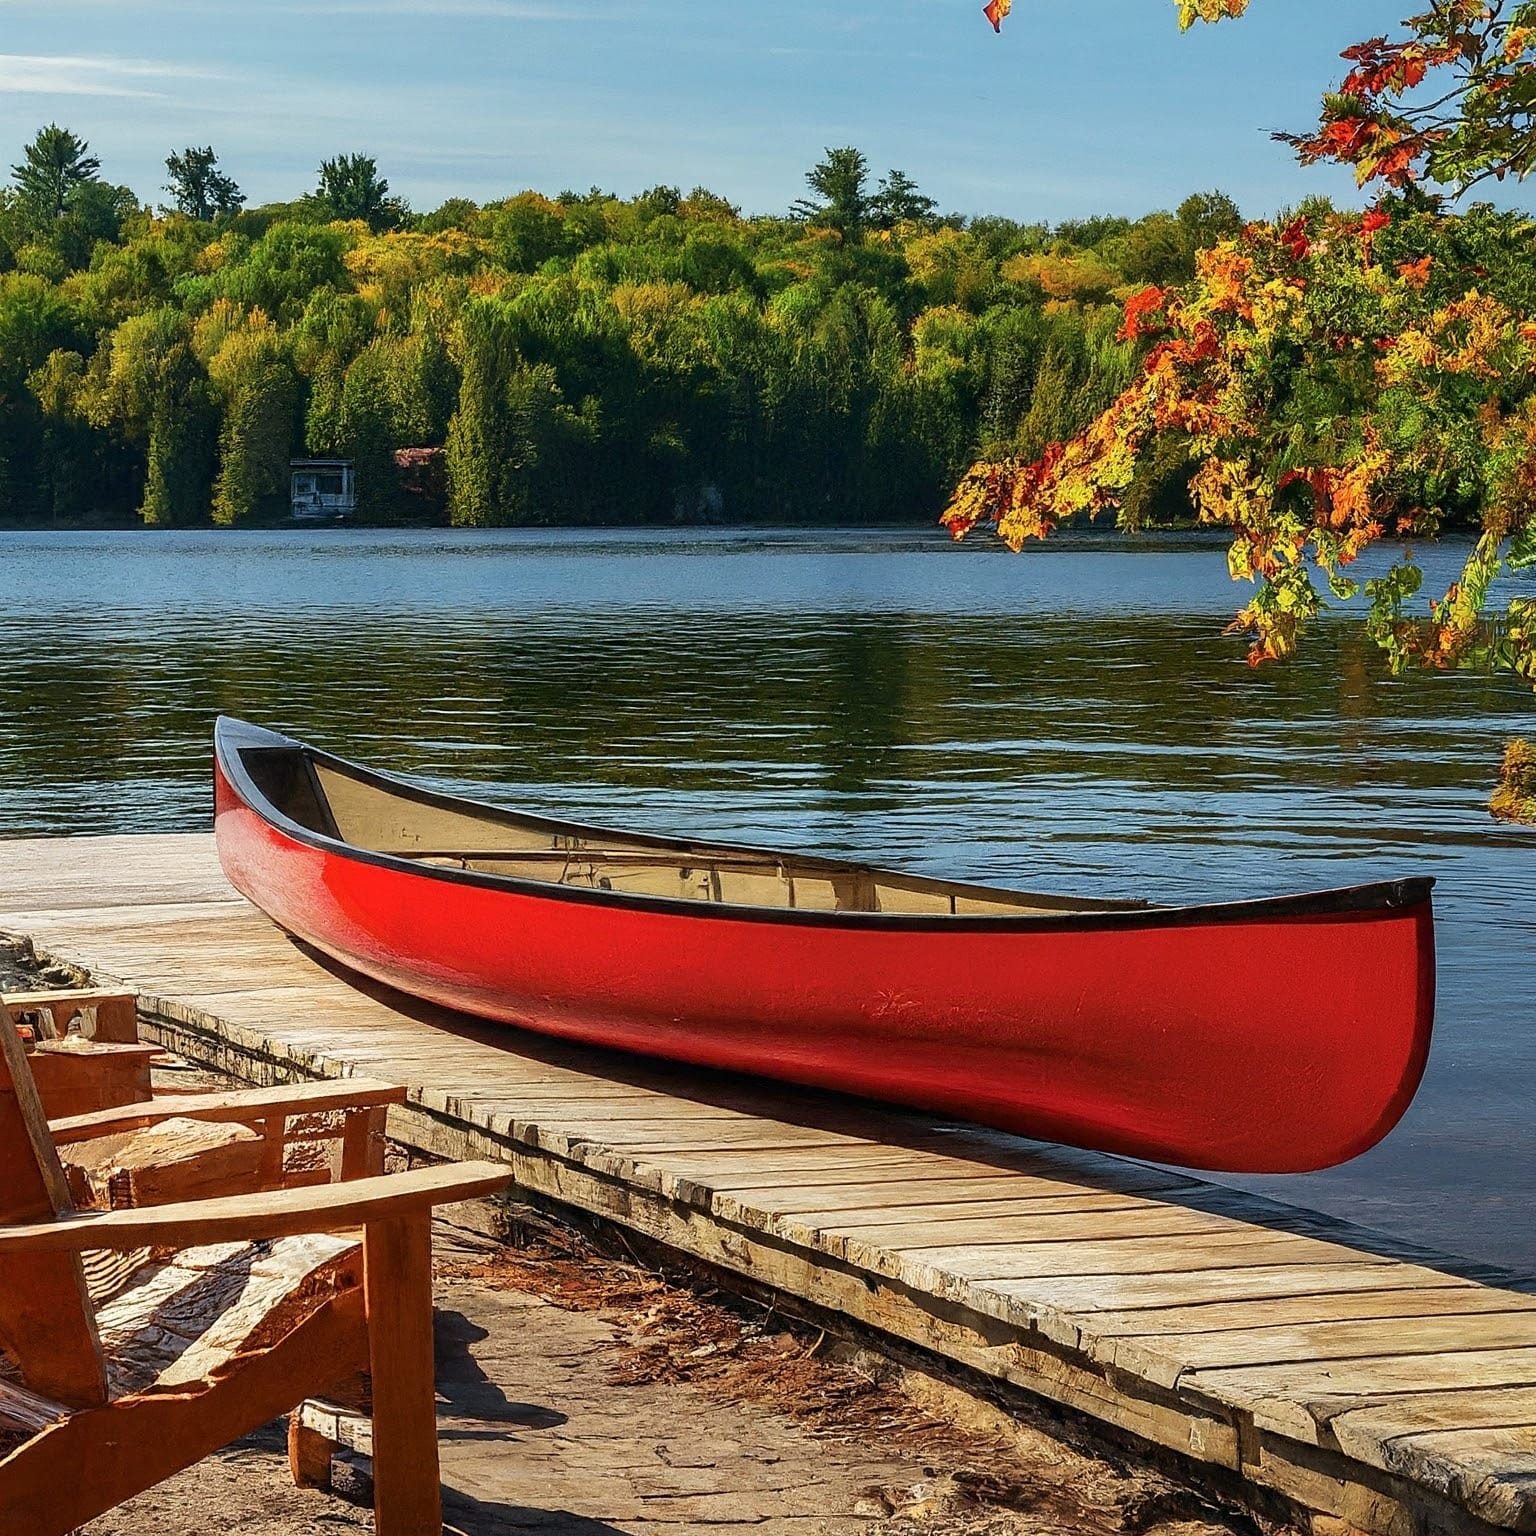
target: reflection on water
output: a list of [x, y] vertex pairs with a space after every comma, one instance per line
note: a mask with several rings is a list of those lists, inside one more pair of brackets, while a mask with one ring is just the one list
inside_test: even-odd
[[[377, 764], [481, 795], [592, 820], [816, 849], [965, 878], [1174, 901], [1253, 896], [1423, 872], [1440, 878], [1441, 1002], [1436, 1050], [1420, 1101], [1388, 1143], [1344, 1170], [1250, 1185], [1474, 1256], [1536, 1270], [1536, 1030], [1536, 835], [1495, 825], [1483, 809], [1503, 740], [1536, 725], [1529, 691], [1465, 676], [1391, 680], [1353, 626], [1324, 622], [1296, 666], [1253, 673], [1221, 625], [1240, 599], [1216, 547], [1071, 541], [1016, 559], [981, 545], [953, 549], [937, 534], [688, 533], [0, 535], [0, 835], [206, 828], [209, 818], [209, 725], [218, 711], [238, 713]], [[1455, 549], [1430, 552], [1431, 586], [1459, 562]]]

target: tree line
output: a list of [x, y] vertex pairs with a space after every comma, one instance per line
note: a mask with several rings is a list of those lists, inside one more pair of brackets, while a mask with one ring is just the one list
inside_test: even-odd
[[[91, 147], [68, 129], [50, 124], [25, 149], [0, 197], [0, 519], [46, 525], [135, 516], [153, 525], [249, 524], [285, 514], [291, 458], [345, 457], [357, 462], [360, 515], [375, 522], [420, 517], [469, 526], [722, 520], [838, 522], [934, 518], [965, 468], [979, 457], [1034, 457], [1095, 419], [1134, 378], [1139, 350], [1122, 336], [1125, 299], [1148, 285], [1186, 282], [1199, 252], [1243, 227], [1238, 208], [1219, 192], [1191, 196], [1174, 212], [1045, 223], [945, 214], [900, 170], [877, 179], [860, 150], [834, 148], [807, 174], [807, 195], [782, 215], [749, 216], [710, 190], [659, 186], [631, 199], [601, 191], [524, 192], [486, 205], [457, 199], [414, 213], [362, 153], [325, 160], [312, 191], [292, 202], [252, 207], [209, 145], [169, 155], [164, 204], [154, 209], [106, 179]], [[1187, 509], [1181, 466], [1148, 463], [1129, 493], [1146, 511]]]

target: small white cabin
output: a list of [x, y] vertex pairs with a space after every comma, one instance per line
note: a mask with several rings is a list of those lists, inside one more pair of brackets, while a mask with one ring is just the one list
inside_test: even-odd
[[295, 521], [340, 521], [355, 516], [357, 502], [354, 463], [349, 460], [316, 460], [291, 460], [291, 512]]

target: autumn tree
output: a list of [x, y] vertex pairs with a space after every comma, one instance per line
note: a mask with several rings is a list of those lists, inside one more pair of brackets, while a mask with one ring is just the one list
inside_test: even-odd
[[[1304, 163], [1329, 161], [1350, 166], [1362, 187], [1375, 182], [1400, 191], [1424, 180], [1463, 192], [1489, 179], [1525, 178], [1536, 165], [1536, 0], [1432, 0], [1428, 7], [1402, 20], [1400, 37], [1376, 36], [1346, 50], [1342, 58], [1352, 66], [1336, 90], [1326, 93], [1316, 131], [1276, 135], [1294, 147]], [[1247, 12], [1251, 0], [1175, 0], [1181, 27], [1238, 19]], [[984, 10], [997, 30], [1012, 10], [1013, 0], [991, 0]]]
[[[443, 451], [443, 500], [413, 499], [409, 512], [486, 524], [741, 518], [836, 522], [931, 516], [974, 452], [1029, 460], [1079, 432], [1130, 383], [1152, 336], [1120, 340], [1121, 300], [1134, 282], [1183, 281], [1189, 244], [1181, 213], [1082, 219], [1054, 230], [1001, 218], [941, 219], [901, 172], [876, 180], [854, 165], [858, 238], [842, 240], [827, 222], [748, 217], [719, 194], [661, 184], [630, 200], [597, 188], [552, 197], [530, 191], [483, 207], [459, 198], [409, 229], [371, 229], [311, 197], [216, 218], [156, 217], [98, 178], [74, 187], [63, 215], [40, 220], [13, 186], [0, 192], [0, 501], [20, 520], [131, 512], [161, 523], [249, 521], [284, 509], [289, 454], [355, 457], [368, 516], [395, 517], [394, 470], [401, 447]], [[1144, 516], [1179, 479], [1173, 440], [1156, 444], [1125, 495], [1130, 515]], [[1511, 309], [1536, 314], [1536, 299], [1503, 289]]]
[[1425, 180], [1463, 192], [1489, 179], [1525, 178], [1536, 163], [1536, 2], [1503, 0], [1436, 0], [1431, 8], [1405, 19], [1401, 38], [1375, 37], [1346, 51], [1344, 58], [1352, 67], [1338, 89], [1324, 97], [1320, 126], [1315, 132], [1284, 136], [1306, 164], [1327, 159], [1352, 166], [1361, 185], [1377, 182], [1399, 190]]
[[[1342, 58], [1352, 66], [1337, 89], [1324, 95], [1320, 123], [1315, 131], [1277, 135], [1295, 148], [1304, 163], [1330, 161], [1352, 167], [1361, 186], [1376, 183], [1400, 190], [1425, 181], [1463, 192], [1489, 179], [1525, 178], [1536, 165], [1536, 0], [1433, 0], [1429, 7], [1402, 20], [1400, 37], [1376, 36], [1346, 50]], [[1250, 0], [1177, 0], [1180, 26], [1224, 21], [1245, 15]], [[1001, 0], [999, 22], [1011, 7], [1011, 0]]]
[[[1149, 287], [1126, 301], [1122, 336], [1145, 351], [1141, 374], [1080, 433], [1048, 442], [1041, 451], [980, 462], [962, 479], [945, 519], [957, 536], [985, 521], [1016, 547], [1068, 517], [1111, 510], [1129, 528], [1146, 505], [1133, 492], [1148, 464], [1183, 464], [1199, 519], [1231, 530], [1230, 570], [1256, 588], [1233, 627], [1250, 633], [1253, 663], [1290, 656], [1312, 616], [1361, 590], [1348, 567], [1383, 535], [1433, 536], [1448, 516], [1473, 516], [1483, 531], [1458, 580], [1425, 610], [1413, 603], [1423, 578], [1409, 557], [1363, 587], [1370, 604], [1368, 629], [1396, 667], [1502, 666], [1536, 683], [1536, 600], [1517, 595], [1495, 616], [1484, 612], [1500, 574], [1536, 567], [1536, 330], [1530, 225], [1483, 208], [1454, 218], [1420, 190], [1425, 181], [1463, 192], [1485, 180], [1526, 175], [1536, 160], [1536, 0], [1442, 0], [1405, 21], [1401, 38], [1378, 37], [1345, 52], [1351, 71], [1326, 100], [1316, 133], [1284, 136], [1304, 160], [1348, 163], [1362, 185], [1380, 188], [1381, 202], [1361, 217], [1317, 205], [1282, 225], [1249, 225], [1200, 252], [1191, 284]], [[1248, 0], [1180, 0], [1182, 24], [1239, 17]]]

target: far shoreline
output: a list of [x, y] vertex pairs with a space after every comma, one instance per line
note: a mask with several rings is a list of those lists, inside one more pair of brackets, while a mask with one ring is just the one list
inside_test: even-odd
[[[139, 534], [162, 537], [224, 535], [429, 535], [446, 538], [496, 536], [619, 534], [687, 537], [745, 535], [930, 535], [934, 546], [981, 553], [1007, 550], [1005, 542], [981, 528], [962, 541], [954, 541], [937, 520], [815, 522], [775, 519], [708, 522], [667, 522], [591, 521], [469, 526], [433, 522], [303, 521], [252, 521], [230, 526], [214, 524], [148, 525], [137, 519], [81, 519], [43, 524], [0, 519], [0, 537], [23, 535]], [[1202, 525], [1192, 520], [1129, 531], [1085, 519], [1061, 525], [1043, 539], [1029, 541], [1019, 553], [1047, 553], [1055, 549], [1081, 549], [1086, 545], [1124, 548], [1126, 552], [1153, 553], [1174, 550], [1225, 550], [1234, 537], [1228, 528]], [[1452, 525], [1436, 537], [1383, 543], [1409, 549], [1460, 545], [1474, 539], [1474, 530]]]

